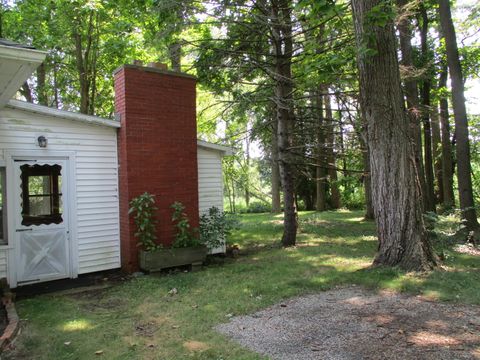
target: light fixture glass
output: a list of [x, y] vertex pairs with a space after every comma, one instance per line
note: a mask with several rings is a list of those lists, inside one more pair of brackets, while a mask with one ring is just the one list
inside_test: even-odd
[[46, 148], [48, 143], [48, 141], [46, 137], [42, 135], [37, 138], [38, 144], [38, 146], [42, 148]]

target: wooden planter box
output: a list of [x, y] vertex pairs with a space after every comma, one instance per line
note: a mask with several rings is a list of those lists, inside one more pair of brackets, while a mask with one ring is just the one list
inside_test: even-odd
[[173, 267], [185, 265], [191, 265], [193, 270], [197, 270], [202, 264], [205, 261], [207, 253], [207, 247], [204, 246], [200, 247], [178, 248], [161, 249], [150, 252], [142, 250], [139, 251], [139, 262], [141, 270], [152, 272], [159, 271], [163, 269]]

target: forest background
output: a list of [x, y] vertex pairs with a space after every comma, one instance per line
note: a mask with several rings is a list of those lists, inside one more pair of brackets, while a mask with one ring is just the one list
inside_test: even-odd
[[[366, 218], [374, 218], [370, 189], [370, 164], [365, 122], [360, 108], [357, 58], [372, 50], [356, 43], [352, 10], [349, 1], [317, 0], [216, 0], [206, 1], [184, 0], [20, 0], [0, 2], [0, 36], [48, 52], [47, 60], [22, 87], [18, 96], [24, 100], [49, 106], [113, 119], [113, 72], [120, 65], [138, 60], [146, 64], [151, 61], [168, 63], [169, 69], [189, 73], [198, 77], [197, 98], [198, 134], [200, 138], [234, 147], [235, 155], [224, 160], [225, 208], [232, 212], [285, 211], [286, 233], [296, 231], [292, 224], [296, 209], [324, 211], [343, 208], [366, 209]], [[378, 24], [394, 19], [406, 107], [412, 122], [418, 127], [416, 158], [426, 213], [447, 213], [459, 210], [455, 125], [444, 34], [441, 27], [437, 1], [426, 0], [396, 0], [393, 14], [376, 8], [369, 16]], [[471, 172], [475, 205], [480, 202], [480, 3], [471, 0], [451, 1], [467, 99]]]

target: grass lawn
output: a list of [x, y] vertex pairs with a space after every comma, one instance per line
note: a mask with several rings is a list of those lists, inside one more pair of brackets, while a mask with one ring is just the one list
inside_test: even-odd
[[[297, 247], [285, 250], [277, 247], [282, 230], [282, 217], [268, 214], [250, 214], [241, 216], [242, 228], [234, 234], [234, 240], [246, 254], [234, 260], [228, 259], [222, 264], [214, 264], [197, 273], [140, 277], [106, 290], [77, 295], [45, 295], [17, 302], [17, 309], [25, 327], [16, 343], [17, 349], [6, 358], [65, 359], [90, 359], [94, 358], [121, 359], [257, 359], [262, 358], [242, 348], [212, 330], [215, 325], [227, 321], [231, 316], [253, 312], [289, 297], [328, 289], [338, 285], [356, 284], [375, 289], [390, 289], [424, 295], [438, 300], [480, 304], [480, 259], [446, 250], [443, 269], [422, 275], [404, 273], [396, 269], [368, 269], [376, 248], [373, 223], [363, 221], [361, 212], [340, 211], [320, 213], [305, 212], [300, 215], [300, 227]], [[445, 219], [441, 225], [446, 232], [454, 225]], [[177, 288], [178, 294], [168, 295], [171, 288]], [[103, 351], [102, 355], [95, 356], [95, 351]]]

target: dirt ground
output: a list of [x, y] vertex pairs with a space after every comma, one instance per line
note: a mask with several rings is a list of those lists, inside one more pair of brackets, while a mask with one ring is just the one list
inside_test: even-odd
[[377, 293], [357, 287], [348, 287], [290, 300], [249, 316], [232, 318], [229, 323], [218, 326], [217, 330], [229, 336], [247, 348], [274, 359], [434, 359], [480, 359], [480, 307], [435, 302], [419, 297], [403, 295], [389, 292]]

